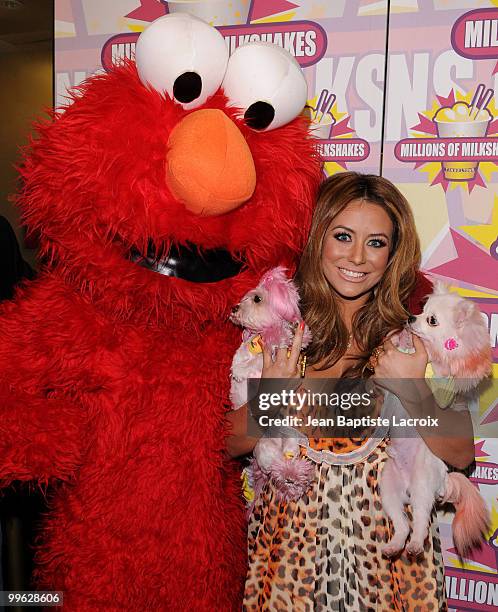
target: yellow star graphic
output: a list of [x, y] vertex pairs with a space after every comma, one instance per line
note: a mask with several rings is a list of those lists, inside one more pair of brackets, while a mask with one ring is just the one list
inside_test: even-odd
[[495, 242], [498, 238], [498, 198], [495, 197], [492, 214], [491, 223], [483, 225], [470, 225], [460, 226], [460, 229], [464, 230], [466, 233], [489, 250], [493, 242]]

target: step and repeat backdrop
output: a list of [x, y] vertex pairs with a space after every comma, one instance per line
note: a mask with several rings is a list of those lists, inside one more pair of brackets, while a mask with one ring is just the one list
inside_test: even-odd
[[[309, 86], [309, 111], [328, 175], [348, 169], [381, 174], [394, 182], [412, 203], [423, 248], [423, 269], [454, 286], [461, 294], [478, 302], [488, 322], [494, 359], [494, 378], [498, 373], [498, 0], [390, 0], [258, 0], [113, 0], [55, 0], [55, 76], [57, 105], [68, 104], [67, 90], [125, 57], [133, 57], [137, 36], [151, 21], [167, 13], [188, 11], [219, 27], [231, 51], [249, 41], [264, 40], [284, 47], [294, 55], [304, 70]], [[481, 394], [476, 409], [476, 466], [470, 477], [488, 502], [493, 523], [485, 545], [465, 559], [458, 558], [451, 539], [451, 515], [440, 515], [440, 526], [446, 564], [446, 588], [452, 610], [498, 610], [498, 438], [498, 399], [495, 384]]]

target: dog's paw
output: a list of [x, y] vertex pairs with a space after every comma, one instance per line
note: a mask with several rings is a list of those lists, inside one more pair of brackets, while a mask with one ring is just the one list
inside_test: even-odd
[[263, 437], [258, 442], [254, 449], [253, 454], [259, 466], [264, 472], [269, 473], [274, 462], [282, 457], [282, 439], [278, 438], [269, 438]]
[[406, 549], [406, 551], [408, 554], [416, 557], [422, 554], [424, 549], [423, 542], [416, 540], [412, 540], [407, 544]]
[[397, 555], [402, 550], [404, 545], [404, 540], [403, 542], [395, 541], [394, 539], [382, 548], [382, 554], [388, 557], [393, 557]]

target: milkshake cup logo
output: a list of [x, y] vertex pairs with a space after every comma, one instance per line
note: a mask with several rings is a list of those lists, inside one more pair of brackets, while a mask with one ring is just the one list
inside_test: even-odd
[[[440, 138], [453, 138], [486, 137], [490, 121], [494, 118], [486, 108], [493, 95], [493, 90], [489, 89], [484, 93], [484, 86], [480, 83], [470, 104], [462, 101], [456, 102], [451, 106], [441, 107], [436, 113], [433, 120], [437, 128], [437, 133]], [[444, 179], [451, 181], [470, 181], [474, 179], [479, 163], [475, 161], [442, 161]]]
[[355, 137], [354, 130], [349, 125], [350, 115], [338, 111], [336, 95], [328, 90], [324, 89], [307, 102], [304, 112], [310, 122], [309, 130], [312, 137], [316, 139], [316, 148], [324, 163], [325, 174], [330, 175], [348, 168], [346, 163], [363, 161], [370, 155], [370, 144], [363, 139]]
[[311, 106], [306, 106], [310, 114], [310, 130], [313, 137], [320, 139], [327, 139], [330, 137], [332, 128], [335, 125], [336, 121], [331, 111], [332, 108], [336, 99], [336, 95], [323, 88], [315, 107]]
[[408, 128], [411, 135], [398, 141], [394, 148], [394, 155], [397, 160], [404, 163], [415, 163], [415, 168], [427, 174], [431, 186], [440, 185], [444, 191], [455, 188], [467, 190], [470, 194], [476, 187], [486, 188], [493, 174], [498, 172], [498, 110], [495, 103], [494, 90], [481, 83], [467, 92], [451, 90], [447, 96], [436, 95], [429, 108], [418, 113], [419, 123]]
[[170, 0], [163, 3], [167, 5], [169, 13], [189, 13], [205, 21], [214, 26], [245, 24], [247, 23], [251, 3], [247, 0]]

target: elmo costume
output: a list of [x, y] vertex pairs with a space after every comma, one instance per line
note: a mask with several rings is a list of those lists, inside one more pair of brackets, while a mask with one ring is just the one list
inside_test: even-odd
[[39, 128], [21, 167], [25, 186], [18, 200], [29, 228], [39, 233], [43, 266], [39, 276], [2, 307], [0, 319], [0, 486], [16, 480], [51, 484], [50, 511], [44, 520], [37, 548], [36, 588], [64, 591], [64, 610], [238, 610], [245, 574], [246, 540], [238, 468], [225, 454], [230, 364], [241, 334], [227, 319], [230, 310], [271, 266], [294, 267], [306, 239], [320, 170], [304, 119], [297, 117], [303, 105], [303, 91], [287, 86], [298, 81], [295, 62], [280, 49], [260, 43], [243, 47], [229, 59], [224, 42], [215, 29], [192, 17], [172, 15], [154, 22], [139, 39], [136, 60], [90, 79], [74, 93], [72, 105]]

